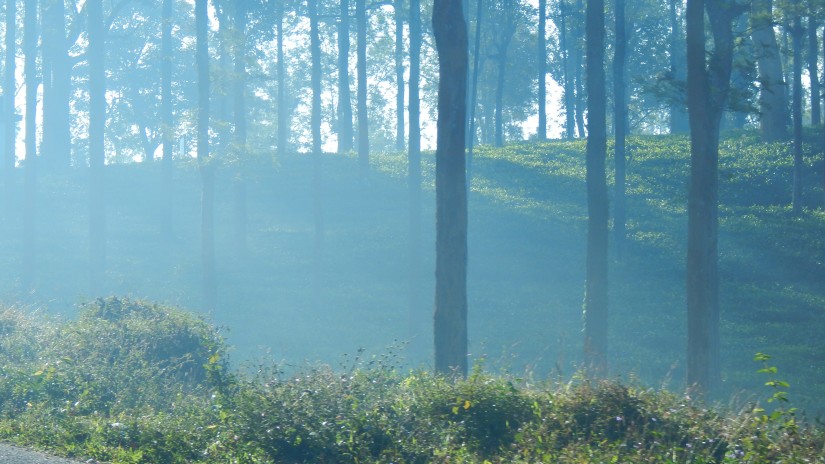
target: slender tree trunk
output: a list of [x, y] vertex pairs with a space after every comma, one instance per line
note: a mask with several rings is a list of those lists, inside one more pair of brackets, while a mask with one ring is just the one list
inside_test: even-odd
[[15, 78], [16, 64], [16, 0], [6, 0], [5, 37], [5, 60], [3, 92], [3, 106], [4, 134], [3, 159], [2, 163], [4, 188], [3, 213], [6, 219], [10, 218], [11, 199], [16, 159], [16, 140], [17, 116], [15, 106], [16, 82]]
[[24, 67], [24, 75], [26, 91], [25, 136], [25, 166], [24, 191], [23, 234], [22, 285], [25, 291], [35, 290], [36, 256], [36, 212], [37, 152], [36, 119], [37, 93], [38, 78], [36, 69], [37, 49], [37, 4], [33, 1], [25, 1], [24, 8], [23, 51], [25, 56]]
[[560, 20], [559, 37], [562, 56], [562, 64], [564, 79], [565, 135], [566, 140], [575, 138], [575, 104], [574, 100], [575, 96], [574, 81], [572, 77], [573, 72], [570, 67], [570, 45], [567, 16], [568, 14], [565, 0], [559, 0], [560, 16]]
[[237, 170], [233, 183], [235, 210], [235, 232], [236, 250], [239, 256], [245, 256], [247, 245], [247, 225], [248, 219], [246, 194], [247, 190], [246, 181], [247, 174], [246, 169], [248, 152], [247, 145], [246, 85], [247, 78], [246, 63], [246, 39], [247, 15], [246, 2], [239, 1], [234, 4], [235, 11], [234, 64], [233, 97], [234, 115], [234, 148], [238, 157]]
[[[172, 81], [172, 39], [171, 35], [172, 21], [172, 0], [163, 0], [162, 5], [161, 69], [161, 113], [162, 125], [161, 132], [163, 149], [162, 168], [162, 193], [164, 199], [172, 199], [173, 150], [174, 140], [171, 85]], [[172, 238], [172, 201], [161, 201], [161, 235], [168, 240]]]
[[513, 0], [501, 0], [502, 19], [498, 26], [499, 26], [497, 45], [497, 83], [495, 95], [495, 146], [500, 147], [504, 145], [503, 97], [506, 83], [506, 74], [508, 51], [512, 38], [515, 32], [515, 6]]
[[587, 137], [587, 133], [585, 129], [585, 122], [584, 113], [586, 108], [585, 105], [585, 96], [582, 73], [583, 66], [582, 65], [583, 53], [579, 48], [574, 51], [574, 60], [575, 104], [575, 120], [578, 136], [582, 138]]
[[478, 83], [480, 63], [480, 41], [483, 22], [483, 0], [477, 0], [476, 26], [474, 42], [473, 65], [471, 88], [471, 93], [469, 112], [469, 127], [467, 137], [467, 181], [468, 189], [472, 185], [472, 181], [474, 153], [474, 147], [476, 136], [475, 120], [478, 94]]
[[422, 315], [426, 314], [423, 296], [422, 273], [423, 267], [422, 258], [422, 215], [421, 182], [420, 125], [420, 55], [422, 35], [421, 29], [420, 0], [410, 0], [410, 53], [409, 98], [408, 185], [409, 195], [409, 330], [414, 352], [423, 352], [425, 348], [422, 345], [423, 334], [421, 328]]
[[313, 176], [313, 209], [315, 228], [315, 242], [314, 246], [316, 282], [320, 272], [320, 264], [322, 255], [324, 231], [321, 190], [321, 158], [322, 152], [321, 129], [321, 75], [322, 71], [321, 64], [321, 54], [319, 30], [318, 5], [318, 0], [308, 0], [310, 27], [311, 73], [312, 98], [311, 111], [312, 154]]
[[625, 5], [625, 0], [615, 0], [614, 6], [615, 22], [615, 41], [613, 67], [614, 101], [615, 193], [614, 238], [617, 254], [621, 259], [623, 255], [626, 231], [626, 151], [625, 142], [627, 131], [627, 105], [625, 97], [626, 28]]
[[501, 147], [504, 145], [503, 122], [503, 97], [505, 85], [506, 63], [504, 56], [500, 56], [497, 62], [497, 81], [495, 97], [495, 147]]
[[210, 159], [209, 136], [210, 108], [210, 71], [208, 47], [208, 0], [195, 0], [196, 50], [196, 61], [198, 85], [197, 149], [197, 158], [202, 180], [201, 215], [201, 254], [203, 270], [202, 291], [204, 308], [208, 311], [215, 310], [217, 301], [214, 244], [214, 169]]
[[[688, 204], [687, 298], [688, 333], [687, 376], [690, 387], [700, 394], [712, 394], [717, 391], [721, 381], [719, 336], [718, 265], [718, 152], [720, 123], [729, 91], [734, 44], [731, 24], [742, 10], [725, 2], [697, 0], [688, 0], [686, 17], [687, 41], [687, 84], [688, 108], [691, 130], [691, 171]], [[714, 48], [706, 68], [704, 12], [705, 7], [710, 21]]]
[[751, 32], [758, 70], [760, 86], [759, 102], [760, 112], [759, 124], [763, 141], [769, 142], [786, 139], [788, 135], [787, 130], [788, 121], [787, 104], [787, 92], [779, 49], [773, 27], [772, 6], [772, 0], [753, 0], [751, 7]]
[[467, 64], [467, 30], [462, 11], [462, 2], [458, 0], [435, 0], [433, 8], [433, 26], [439, 63], [439, 82], [436, 165], [436, 288], [434, 326], [435, 352], [435, 371], [440, 374], [466, 376], [468, 371], [467, 352], [467, 304], [466, 281], [467, 247], [467, 208], [465, 166], [466, 90]]
[[70, 116], [71, 66], [69, 60], [65, 26], [65, 18], [63, 0], [41, 0], [41, 6], [43, 30], [42, 35], [42, 54], [44, 66], [43, 85], [43, 138], [41, 150], [42, 166], [51, 169], [67, 169], [71, 162]]
[[357, 101], [358, 123], [358, 150], [359, 168], [363, 177], [367, 176], [369, 169], [369, 120], [367, 100], [367, 65], [366, 61], [367, 37], [367, 27], [366, 0], [356, 0], [357, 54], [357, 70], [358, 90]]
[[338, 153], [345, 153], [353, 150], [353, 119], [350, 87], [349, 66], [350, 38], [349, 34], [350, 24], [349, 0], [340, 0], [341, 16], [338, 26], [338, 87], [339, 97], [338, 106]]
[[403, 0], [394, 0], [395, 38], [396, 87], [397, 91], [396, 98], [396, 150], [403, 151], [405, 147], [405, 112], [404, 63], [403, 18], [402, 12], [403, 4]]
[[105, 162], [104, 137], [106, 115], [105, 86], [105, 33], [102, 0], [91, 0], [88, 6], [89, 60], [89, 131], [90, 199], [90, 289], [93, 295], [101, 292], [104, 287], [103, 280], [106, 262], [106, 238], [105, 229], [106, 223], [104, 173]]
[[608, 215], [608, 199], [605, 162], [606, 154], [606, 87], [604, 67], [605, 27], [604, 0], [587, 0], [585, 29], [586, 43], [588, 134], [586, 145], [586, 172], [588, 219], [585, 312], [585, 356], [586, 364], [596, 376], [605, 376], [607, 369], [607, 353], [608, 301], [607, 297]]
[[289, 143], [289, 125], [286, 98], [286, 69], [284, 59], [284, 34], [283, 30], [284, 14], [284, 7], [283, 2], [276, 2], [276, 37], [277, 61], [276, 70], [278, 85], [277, 94], [278, 156], [282, 159], [285, 157]]
[[[669, 18], [671, 25], [670, 56], [670, 61], [671, 75], [676, 82], [684, 82], [685, 78], [685, 51], [684, 36], [682, 32], [682, 21], [677, 9], [677, 4], [681, 4], [683, 0], [669, 0]], [[670, 105], [670, 134], [684, 133], [688, 133], [689, 129], [689, 123], [684, 99], [684, 95], [676, 95]]]
[[[802, 68], [802, 41], [804, 31], [802, 27], [801, 17], [800, 13], [795, 13], [793, 18], [792, 33], [793, 63], [793, 73], [792, 78], [793, 82], [792, 97], [793, 129], [793, 156], [794, 160], [792, 202], [793, 213], [797, 215], [801, 214], [802, 208], [803, 157], [802, 152], [802, 84], [801, 80]], [[799, 8], [799, 0], [795, 0], [795, 6]]]
[[546, 42], [546, 0], [539, 0], [539, 20], [537, 36], [537, 52], [538, 74], [538, 123], [537, 136], [538, 140], [542, 141], [547, 139], [547, 133], [546, 128], [547, 124], [546, 103], [546, 76], [547, 72], [546, 65], [546, 57], [547, 53]]
[[818, 27], [818, 21], [816, 15], [812, 14], [808, 16], [808, 46], [807, 50], [808, 54], [808, 68], [810, 80], [811, 106], [811, 126], [819, 126], [821, 123], [821, 96], [818, 64], [819, 52], [819, 45], [817, 33]]

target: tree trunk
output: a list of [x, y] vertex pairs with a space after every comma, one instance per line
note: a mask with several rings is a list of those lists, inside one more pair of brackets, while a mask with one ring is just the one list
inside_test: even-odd
[[5, 60], [2, 107], [4, 130], [3, 161], [2, 160], [4, 189], [3, 214], [8, 221], [10, 216], [11, 200], [16, 159], [16, 140], [17, 116], [15, 106], [16, 82], [15, 78], [16, 64], [16, 0], [6, 0], [5, 37]]
[[397, 91], [396, 98], [396, 150], [403, 151], [405, 147], [405, 111], [404, 104], [405, 100], [404, 77], [404, 64], [403, 60], [404, 56], [403, 27], [403, 18], [402, 14], [403, 0], [394, 0], [394, 7], [395, 31], [395, 56], [396, 78], [396, 87]]
[[358, 82], [357, 101], [358, 123], [358, 151], [359, 167], [362, 177], [366, 178], [369, 170], [369, 120], [367, 100], [367, 65], [366, 61], [367, 37], [367, 27], [366, 0], [356, 0], [357, 54], [357, 78]]
[[284, 15], [284, 7], [283, 2], [276, 2], [276, 39], [277, 61], [276, 70], [278, 86], [277, 93], [277, 111], [278, 139], [277, 152], [280, 159], [285, 158], [289, 142], [288, 140], [289, 134], [289, 125], [286, 98], [286, 74], [283, 45], [284, 45], [283, 29]]
[[173, 150], [174, 140], [171, 85], [172, 81], [172, 39], [171, 35], [172, 21], [172, 0], [163, 0], [162, 5], [161, 68], [161, 115], [162, 123], [161, 132], [163, 149], [162, 168], [162, 195], [165, 200], [161, 201], [161, 234], [165, 239], [170, 240], [172, 236], [172, 211], [171, 207], [172, 201], [166, 201], [172, 197], [172, 190]]
[[751, 8], [751, 32], [758, 70], [758, 79], [760, 83], [759, 105], [760, 111], [759, 123], [762, 140], [767, 142], [784, 140], [788, 137], [787, 128], [788, 121], [786, 87], [779, 50], [773, 27], [772, 6], [772, 0], [753, 0]]
[[234, 118], [234, 149], [239, 159], [236, 165], [237, 169], [233, 181], [233, 188], [235, 208], [235, 232], [236, 251], [239, 257], [245, 256], [247, 244], [247, 230], [246, 171], [246, 166], [248, 162], [247, 137], [246, 90], [247, 73], [246, 68], [246, 39], [247, 15], [246, 2], [239, 1], [234, 4], [235, 9], [234, 66], [233, 94]]
[[104, 138], [106, 115], [105, 86], [105, 33], [102, 0], [91, 0], [88, 6], [89, 64], [89, 148], [90, 182], [90, 290], [93, 296], [98, 294], [104, 289], [103, 278], [105, 274], [106, 242], [105, 226], [106, 226], [104, 173], [105, 161]]
[[436, 166], [436, 288], [434, 321], [435, 371], [440, 374], [466, 376], [468, 370], [467, 351], [467, 304], [466, 281], [467, 249], [467, 208], [465, 166], [466, 81], [468, 64], [467, 51], [467, 31], [462, 12], [462, 0], [435, 0], [433, 8], [433, 25], [439, 64], [439, 77]]
[[353, 150], [353, 119], [350, 87], [349, 66], [350, 38], [349, 33], [350, 25], [349, 0], [340, 0], [340, 20], [338, 26], [338, 91], [339, 95], [338, 108], [338, 153], [345, 153]]
[[71, 165], [70, 111], [71, 73], [71, 65], [69, 60], [65, 26], [64, 4], [62, 0], [41, 0], [41, 8], [43, 29], [42, 34], [42, 55], [44, 67], [43, 80], [43, 136], [41, 149], [42, 167], [50, 169], [65, 170]]
[[480, 42], [483, 19], [483, 0], [477, 0], [477, 6], [475, 32], [472, 76], [471, 87], [471, 93], [469, 112], [469, 127], [467, 137], [467, 180], [468, 190], [472, 184], [472, 180], [474, 153], [474, 147], [476, 136], [475, 117], [477, 104], [479, 71], [480, 63]]
[[322, 152], [321, 129], [321, 84], [322, 76], [318, 10], [318, 0], [308, 0], [310, 27], [311, 75], [312, 100], [311, 109], [312, 160], [313, 172], [313, 211], [315, 228], [314, 257], [316, 284], [320, 271], [320, 265], [323, 247], [324, 228], [322, 208], [321, 185], [321, 158]]
[[614, 6], [615, 14], [615, 43], [613, 65], [614, 102], [614, 111], [615, 187], [614, 237], [617, 254], [621, 259], [623, 255], [626, 231], [626, 151], [625, 142], [627, 131], [627, 105], [625, 97], [626, 28], [625, 5], [625, 0], [615, 0]]
[[584, 113], [586, 109], [585, 104], [585, 95], [583, 83], [582, 72], [583, 67], [582, 64], [583, 54], [581, 50], [577, 49], [574, 52], [574, 68], [575, 104], [575, 123], [578, 135], [581, 138], [588, 137], [585, 128], [585, 122]]
[[24, 75], [26, 91], [25, 98], [26, 105], [25, 122], [25, 167], [24, 192], [23, 233], [22, 286], [25, 291], [30, 291], [35, 289], [36, 233], [35, 221], [36, 217], [37, 148], [36, 125], [36, 114], [38, 77], [36, 71], [37, 47], [37, 4], [33, 1], [25, 1], [24, 8], [23, 52], [25, 56], [24, 67]]
[[537, 139], [541, 141], [546, 140], [547, 136], [546, 128], [547, 124], [546, 105], [546, 56], [547, 52], [546, 45], [546, 0], [539, 0], [539, 20], [537, 38], [538, 87], [538, 120]]
[[[682, 21], [677, 9], [677, 4], [682, 4], [682, 0], [669, 0], [669, 18], [671, 25], [670, 56], [670, 66], [672, 78], [678, 83], [685, 81], [685, 51], [684, 36], [682, 33]], [[673, 100], [670, 105], [670, 134], [688, 133], [689, 129], [688, 118], [684, 99], [684, 95], [675, 95]]]
[[570, 57], [571, 46], [570, 43], [568, 29], [567, 9], [565, 0], [559, 0], [560, 16], [560, 24], [559, 37], [562, 56], [562, 64], [564, 79], [564, 97], [565, 119], [565, 139], [573, 139], [575, 136], [575, 94], [573, 72], [570, 65], [572, 61]]
[[423, 324], [419, 323], [424, 313], [422, 275], [422, 216], [421, 183], [420, 126], [420, 55], [422, 35], [421, 31], [420, 0], [410, 0], [410, 51], [409, 102], [408, 180], [409, 196], [409, 253], [409, 332], [414, 352], [423, 352], [423, 332], [419, 329]]
[[195, 0], [196, 50], [196, 59], [198, 87], [197, 148], [198, 164], [202, 180], [201, 215], [201, 253], [203, 270], [202, 290], [204, 310], [211, 311], [215, 309], [217, 297], [216, 286], [214, 243], [214, 176], [213, 167], [210, 159], [209, 138], [210, 106], [210, 80], [208, 44], [208, 0]]
[[[802, 68], [802, 41], [804, 32], [801, 21], [801, 16], [798, 12], [794, 14], [792, 29], [793, 69], [792, 109], [793, 117], [793, 156], [794, 160], [793, 175], [792, 206], [794, 215], [801, 215], [802, 209], [803, 156], [802, 151], [802, 84], [801, 80]], [[795, 0], [795, 7], [800, 8], [799, 0]]]
[[[686, 17], [687, 41], [687, 86], [688, 108], [691, 131], [691, 170], [688, 203], [687, 300], [688, 334], [687, 372], [688, 385], [699, 394], [712, 394], [717, 391], [721, 381], [719, 357], [718, 244], [718, 152], [720, 123], [729, 91], [733, 52], [732, 22], [742, 12], [728, 3], [710, 0], [705, 6], [704, 0], [688, 0]], [[706, 68], [705, 57], [704, 8], [710, 20], [714, 48]]]
[[587, 0], [585, 29], [587, 50], [586, 55], [588, 134], [586, 145], [586, 173], [588, 216], [586, 286], [584, 309], [585, 313], [585, 363], [596, 376], [605, 376], [607, 369], [607, 353], [608, 301], [607, 297], [608, 215], [608, 199], [605, 164], [606, 152], [606, 88], [604, 66], [605, 31], [604, 0]]
[[821, 96], [818, 64], [819, 52], [819, 46], [817, 33], [818, 25], [817, 17], [812, 14], [808, 18], [808, 61], [808, 68], [810, 80], [811, 104], [811, 126], [819, 126], [821, 123]]

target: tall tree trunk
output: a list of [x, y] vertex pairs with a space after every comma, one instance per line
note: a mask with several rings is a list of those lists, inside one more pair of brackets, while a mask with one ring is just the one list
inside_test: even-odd
[[808, 68], [810, 80], [811, 106], [811, 126], [819, 126], [821, 123], [821, 96], [818, 64], [819, 52], [819, 45], [817, 33], [818, 27], [818, 21], [816, 15], [812, 14], [808, 16], [808, 46], [807, 50], [808, 54]]
[[767, 142], [784, 140], [788, 137], [787, 128], [788, 123], [787, 102], [787, 90], [778, 46], [773, 26], [772, 5], [772, 0], [753, 0], [751, 7], [751, 32], [758, 70], [758, 79], [760, 83], [759, 103], [760, 113], [759, 123], [762, 139]]
[[105, 162], [104, 137], [106, 115], [105, 86], [105, 33], [102, 0], [91, 0], [88, 6], [89, 64], [89, 133], [90, 195], [90, 290], [94, 296], [102, 291], [105, 272], [106, 248], [106, 238], [105, 229], [106, 223], [104, 173]]
[[[721, 380], [719, 357], [718, 244], [718, 154], [720, 121], [728, 97], [732, 67], [733, 45], [732, 22], [742, 9], [725, 1], [688, 0], [686, 17], [687, 41], [687, 86], [688, 108], [691, 130], [691, 171], [688, 204], [687, 300], [688, 335], [687, 372], [688, 385], [700, 394], [713, 394], [719, 387]], [[711, 26], [714, 47], [706, 67], [704, 14], [705, 7]]]
[[467, 205], [465, 172], [466, 82], [468, 61], [467, 52], [467, 28], [463, 17], [461, 0], [435, 0], [433, 8], [433, 26], [439, 63], [439, 77], [436, 165], [436, 286], [434, 323], [435, 371], [440, 374], [466, 376], [468, 370], [467, 351], [467, 303], [466, 280], [467, 250]]
[[483, 22], [483, 0], [477, 0], [477, 6], [474, 45], [472, 78], [471, 85], [471, 93], [469, 112], [469, 127], [467, 137], [467, 184], [469, 189], [472, 183], [474, 152], [474, 148], [476, 136], [476, 129], [475, 125], [478, 90], [478, 83], [481, 51], [480, 47], [481, 43], [480, 39]]
[[394, 0], [395, 38], [395, 56], [396, 78], [396, 87], [397, 91], [396, 96], [396, 150], [403, 151], [405, 147], [405, 109], [404, 104], [405, 100], [404, 77], [404, 64], [403, 17], [402, 12], [403, 4], [403, 0]]
[[310, 18], [311, 81], [312, 94], [311, 115], [312, 155], [313, 175], [313, 209], [315, 229], [315, 244], [314, 242], [316, 285], [320, 270], [320, 264], [322, 255], [324, 231], [321, 190], [321, 158], [322, 152], [321, 129], [321, 80], [322, 76], [318, 10], [318, 0], [308, 0], [308, 11]]
[[71, 160], [70, 113], [71, 72], [65, 26], [64, 4], [62, 0], [41, 0], [41, 6], [43, 30], [42, 37], [42, 52], [45, 71], [43, 77], [43, 144], [41, 148], [42, 165], [51, 169], [65, 169], [69, 167]]
[[608, 301], [607, 297], [608, 237], [608, 199], [605, 164], [606, 152], [606, 87], [604, 66], [605, 29], [604, 0], [587, 0], [585, 29], [587, 50], [586, 59], [588, 134], [586, 145], [586, 173], [588, 216], [586, 284], [584, 309], [585, 313], [585, 363], [598, 376], [605, 376], [607, 368], [607, 353]]
[[575, 120], [578, 136], [581, 138], [587, 137], [587, 133], [585, 129], [585, 121], [584, 114], [586, 109], [585, 104], [585, 96], [582, 73], [583, 65], [582, 67], [583, 52], [578, 48], [574, 50], [574, 68], [575, 106]]
[[338, 153], [345, 153], [353, 150], [353, 119], [350, 87], [349, 66], [350, 38], [349, 34], [350, 24], [349, 0], [341, 0], [340, 5], [341, 10], [338, 28], [338, 91], [339, 95], [338, 108]]
[[[670, 66], [672, 78], [677, 82], [684, 82], [685, 78], [685, 49], [684, 36], [682, 33], [682, 21], [677, 9], [677, 4], [681, 5], [683, 0], [669, 0], [669, 18], [671, 26], [670, 55]], [[689, 132], [689, 123], [684, 99], [684, 95], [675, 95], [670, 105], [670, 134], [685, 133]]]
[[286, 98], [286, 69], [284, 59], [284, 34], [283, 30], [284, 14], [284, 7], [283, 2], [275, 2], [276, 14], [276, 39], [277, 61], [276, 70], [278, 86], [277, 93], [277, 110], [278, 140], [277, 151], [280, 159], [285, 158], [289, 142], [289, 125]]
[[568, 24], [569, 24], [568, 13], [565, 0], [559, 0], [560, 16], [559, 37], [562, 56], [562, 69], [564, 77], [564, 87], [563, 91], [564, 97], [565, 119], [565, 139], [573, 139], [575, 136], [575, 96], [574, 81], [572, 75], [570, 52], [571, 50], [571, 43]]
[[621, 259], [623, 255], [626, 231], [626, 151], [625, 142], [627, 131], [627, 105], [625, 95], [626, 29], [625, 0], [615, 0], [614, 7], [615, 13], [615, 41], [613, 67], [614, 100], [615, 178], [615, 203], [614, 226], [614, 237], [617, 254]]
[[546, 100], [546, 56], [547, 52], [546, 45], [546, 0], [539, 0], [539, 20], [537, 36], [537, 52], [538, 74], [538, 121], [537, 138], [541, 141], [546, 140], [547, 136], [546, 125], [547, 127]]
[[5, 37], [5, 60], [2, 107], [4, 126], [4, 134], [3, 159], [2, 163], [4, 188], [3, 213], [7, 220], [10, 215], [11, 199], [16, 159], [16, 140], [17, 116], [15, 106], [16, 82], [15, 78], [16, 64], [16, 0], [6, 0]]
[[248, 161], [246, 98], [246, 83], [247, 79], [246, 62], [246, 31], [248, 15], [245, 2], [239, 1], [234, 4], [235, 11], [234, 64], [233, 97], [234, 133], [233, 145], [239, 158], [233, 184], [235, 211], [235, 234], [236, 250], [239, 256], [243, 257], [246, 253], [247, 241], [247, 222], [246, 179], [247, 175], [246, 168]]
[[506, 73], [508, 50], [513, 36], [515, 32], [515, 27], [514, 10], [515, 6], [513, 0], [501, 0], [502, 19], [498, 26], [497, 38], [497, 83], [495, 95], [495, 146], [500, 147], [504, 145], [503, 97], [506, 83]]
[[369, 170], [369, 120], [367, 100], [367, 65], [366, 61], [367, 37], [367, 27], [366, 0], [356, 0], [357, 56], [357, 88], [358, 136], [358, 151], [359, 167], [362, 177], [366, 178]]
[[36, 69], [37, 49], [37, 4], [33, 1], [25, 1], [24, 8], [23, 51], [25, 56], [24, 67], [24, 73], [26, 93], [25, 100], [26, 109], [25, 118], [25, 167], [24, 192], [23, 233], [22, 286], [25, 291], [34, 290], [35, 285], [36, 237], [36, 212], [37, 152], [36, 119], [37, 93], [38, 78]]
[[[793, 213], [797, 215], [802, 213], [802, 186], [803, 166], [802, 143], [802, 84], [801, 80], [802, 68], [802, 43], [804, 31], [802, 27], [801, 14], [796, 12], [793, 18], [792, 32], [793, 68], [792, 110], [793, 116], [793, 159], [794, 157], [792, 203]], [[795, 0], [796, 9], [800, 8], [799, 0]]]
[[202, 292], [204, 309], [210, 311], [215, 309], [217, 300], [214, 243], [214, 169], [210, 160], [209, 137], [210, 107], [210, 72], [208, 40], [208, 0], [195, 0], [196, 52], [196, 60], [198, 87], [197, 148], [197, 158], [202, 181], [201, 214], [201, 254], [203, 270], [202, 279]]
[[424, 351], [422, 344], [423, 332], [419, 329], [423, 324], [418, 323], [424, 313], [422, 275], [422, 215], [421, 182], [420, 125], [420, 55], [422, 36], [421, 29], [420, 0], [410, 0], [410, 14], [409, 18], [410, 48], [409, 99], [408, 111], [409, 115], [408, 170], [409, 207], [409, 304], [408, 313], [409, 333], [412, 340], [414, 353]]
[[[163, 149], [162, 168], [162, 194], [164, 199], [172, 199], [172, 186], [174, 133], [173, 129], [172, 98], [171, 86], [172, 82], [172, 38], [171, 34], [172, 22], [172, 0], [163, 0], [162, 5], [161, 70], [161, 116], [162, 122], [161, 133]], [[161, 204], [161, 235], [168, 240], [172, 238], [172, 202], [163, 200]]]

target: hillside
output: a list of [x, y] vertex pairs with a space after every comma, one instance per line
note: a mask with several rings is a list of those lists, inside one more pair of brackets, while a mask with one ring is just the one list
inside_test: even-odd
[[[313, 227], [310, 162], [302, 155], [255, 165], [248, 183], [249, 217], [248, 253], [241, 257], [233, 246], [231, 168], [218, 169], [217, 215], [218, 309], [208, 317], [227, 329], [234, 362], [273, 357], [287, 367], [318, 360], [335, 364], [362, 348], [374, 354], [410, 340], [408, 305], [408, 202], [403, 154], [375, 154], [370, 179], [359, 179], [354, 157], [327, 155], [323, 159], [325, 238], [319, 273], [313, 273]], [[477, 152], [470, 202], [470, 340], [472, 361], [538, 379], [567, 379], [576, 372], [581, 350], [581, 306], [584, 284], [585, 199], [583, 141], [516, 144], [497, 150], [483, 147]], [[723, 365], [726, 389], [732, 394], [763, 390], [753, 353], [769, 352], [791, 386], [791, 400], [816, 415], [823, 390], [825, 348], [817, 332], [825, 325], [824, 214], [820, 210], [822, 165], [818, 156], [808, 158], [805, 196], [810, 207], [800, 219], [789, 214], [791, 162], [787, 146], [758, 144], [753, 134], [731, 134], [723, 141], [721, 165], [721, 252]], [[610, 364], [614, 376], [678, 390], [683, 387], [685, 339], [684, 265], [688, 139], [676, 137], [631, 137], [629, 178], [629, 245], [623, 260], [611, 259]], [[194, 165], [178, 166], [174, 199], [159, 197], [159, 165], [115, 165], [107, 168], [108, 257], [107, 293], [161, 301], [197, 311], [199, 306], [199, 177]], [[0, 233], [0, 294], [4, 303], [74, 317], [76, 304], [100, 295], [87, 295], [88, 210], [85, 170], [40, 177], [38, 280], [37, 292], [24, 294], [19, 287], [21, 230], [18, 197]], [[403, 352], [410, 365], [428, 367], [433, 230], [432, 155], [425, 155], [423, 306], [412, 319], [419, 332], [412, 348]], [[166, 243], [158, 234], [158, 204], [173, 201], [175, 241]]]

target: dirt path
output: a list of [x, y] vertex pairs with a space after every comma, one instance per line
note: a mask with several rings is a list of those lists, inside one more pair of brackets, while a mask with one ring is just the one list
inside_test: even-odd
[[[0, 464], [80, 464], [84, 462], [51, 456], [44, 453], [34, 451], [14, 446], [4, 444], [0, 444]], [[84, 461], [91, 464], [98, 461]]]

